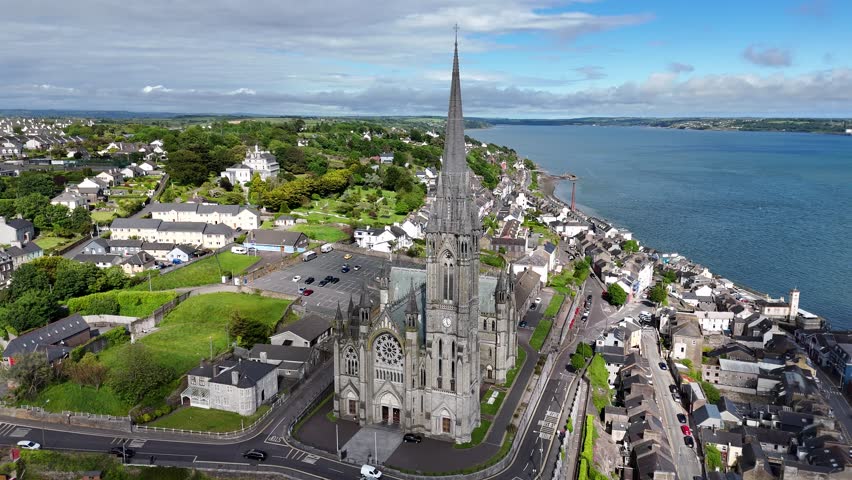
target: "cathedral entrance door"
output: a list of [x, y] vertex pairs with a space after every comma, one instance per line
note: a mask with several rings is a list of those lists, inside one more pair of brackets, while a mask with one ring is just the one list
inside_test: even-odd
[[385, 406], [381, 406], [382, 418], [382, 423], [386, 424], [388, 423], [389, 415], [389, 407]]
[[399, 425], [400, 423], [400, 409], [398, 408], [393, 408], [393, 414], [392, 418], [394, 426], [395, 425]]

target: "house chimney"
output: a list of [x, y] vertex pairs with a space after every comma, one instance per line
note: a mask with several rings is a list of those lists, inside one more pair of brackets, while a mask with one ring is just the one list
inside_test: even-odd
[[237, 385], [239, 381], [239, 372], [235, 371], [232, 371], [231, 374], [232, 385]]
[[260, 358], [261, 362], [266, 363], [267, 363], [267, 352], [263, 351], [261, 352], [260, 353]]

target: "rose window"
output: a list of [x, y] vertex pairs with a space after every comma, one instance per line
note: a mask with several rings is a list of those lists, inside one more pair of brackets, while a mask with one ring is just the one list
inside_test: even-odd
[[386, 333], [379, 336], [375, 343], [376, 358], [379, 363], [384, 365], [397, 367], [402, 365], [403, 361], [403, 355], [401, 347], [395, 337]]

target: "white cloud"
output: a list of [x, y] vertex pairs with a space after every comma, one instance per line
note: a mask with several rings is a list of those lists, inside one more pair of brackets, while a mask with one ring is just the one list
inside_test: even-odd
[[157, 85], [153, 86], [145, 86], [142, 90], [142, 92], [146, 94], [154, 92], [172, 92], [173, 90], [165, 87], [162, 85]]
[[777, 48], [761, 48], [751, 44], [743, 53], [743, 57], [748, 61], [756, 65], [774, 67], [785, 67], [792, 65], [792, 55], [789, 50]]
[[694, 71], [694, 66], [689, 64], [678, 62], [671, 62], [668, 67], [668, 71], [675, 73], [689, 73]]
[[252, 89], [246, 88], [238, 88], [238, 89], [228, 92], [229, 95], [256, 95], [256, 91]]

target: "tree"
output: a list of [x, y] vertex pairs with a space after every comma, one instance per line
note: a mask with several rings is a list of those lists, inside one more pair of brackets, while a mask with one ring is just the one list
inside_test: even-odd
[[89, 210], [85, 207], [80, 206], [74, 209], [68, 218], [68, 228], [77, 233], [82, 234], [86, 234], [92, 229], [92, 219]]
[[50, 198], [40, 193], [29, 193], [27, 195], [17, 198], [15, 202], [16, 211], [28, 220], [33, 220], [38, 215], [42, 213], [50, 204]]
[[571, 356], [571, 364], [575, 371], [580, 371], [584, 367], [586, 363], [586, 359], [580, 353], [576, 353]]
[[707, 401], [711, 403], [715, 404], [721, 399], [721, 395], [717, 387], [710, 383], [705, 381], [701, 381], [701, 385], [706, 397]]
[[666, 270], [662, 275], [664, 279], [667, 283], [673, 283], [677, 281], [677, 275], [675, 271], [673, 270]]
[[174, 373], [171, 368], [160, 364], [147, 352], [143, 344], [138, 343], [127, 346], [120, 352], [116, 364], [110, 372], [107, 383], [121, 400], [134, 405], [143, 399], [145, 395], [170, 382], [174, 377]]
[[233, 186], [230, 181], [227, 177], [220, 177], [219, 182], [219, 186], [227, 192], [231, 192], [233, 190]]
[[83, 386], [89, 386], [98, 390], [108, 379], [109, 370], [107, 366], [100, 363], [92, 353], [86, 353], [80, 361], [71, 364], [65, 371], [73, 382]]
[[34, 352], [21, 354], [14, 357], [14, 363], [8, 368], [0, 370], [0, 376], [5, 379], [17, 385], [14, 392], [15, 396], [18, 400], [34, 398], [39, 391], [53, 380], [54, 374], [52, 369], [47, 361], [46, 355], [44, 351], [36, 351]]
[[20, 196], [34, 193], [38, 193], [49, 198], [53, 197], [58, 191], [61, 191], [61, 186], [56, 185], [50, 175], [44, 173], [32, 172], [26, 172], [21, 175], [17, 182], [17, 191]]
[[592, 348], [590, 344], [582, 342], [577, 346], [576, 352], [586, 358], [592, 357], [594, 353]]
[[627, 294], [622, 287], [614, 283], [608, 286], [607, 298], [610, 304], [617, 306], [623, 305], [627, 300]]
[[721, 453], [716, 446], [710, 443], [706, 443], [704, 447], [705, 459], [706, 466], [708, 472], [721, 471], [723, 467], [722, 458]]
[[9, 290], [9, 298], [13, 300], [17, 299], [27, 292], [34, 291], [48, 291], [51, 287], [51, 279], [48, 274], [42, 269], [38, 267], [36, 262], [26, 263], [18, 267], [12, 274], [12, 281]]
[[179, 150], [169, 154], [169, 160], [165, 168], [171, 179], [179, 184], [200, 186], [207, 178], [210, 172], [207, 165], [200, 154], [189, 150]]
[[622, 251], [626, 253], [633, 253], [638, 252], [639, 248], [639, 243], [635, 240], [632, 239], [622, 242], [621, 247]]
[[264, 323], [256, 319], [248, 318], [242, 315], [239, 311], [232, 312], [228, 330], [230, 336], [236, 339], [239, 346], [246, 348], [250, 348], [259, 343], [264, 343], [268, 342], [270, 330]]
[[60, 265], [56, 273], [56, 279], [53, 288], [53, 292], [57, 299], [63, 300], [74, 297], [85, 295], [89, 293], [94, 293], [93, 287], [97, 279], [102, 273], [100, 269], [95, 265], [91, 263], [82, 263], [70, 261]]
[[3, 314], [4, 317], [0, 323], [4, 323], [14, 328], [19, 334], [37, 327], [43, 327], [59, 316], [60, 310], [55, 298], [47, 291], [32, 290], [25, 293], [8, 305]]
[[665, 305], [667, 301], [668, 294], [667, 289], [664, 283], [658, 283], [651, 288], [649, 295], [649, 299], [655, 303]]

